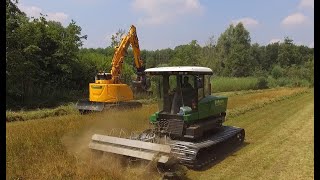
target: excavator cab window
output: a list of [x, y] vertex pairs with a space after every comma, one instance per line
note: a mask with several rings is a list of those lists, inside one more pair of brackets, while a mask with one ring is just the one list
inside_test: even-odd
[[110, 80], [112, 77], [113, 76], [109, 73], [98, 73], [96, 76], [96, 80]]

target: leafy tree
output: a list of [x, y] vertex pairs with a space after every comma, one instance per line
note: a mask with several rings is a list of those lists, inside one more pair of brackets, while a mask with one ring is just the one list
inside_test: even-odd
[[[25, 70], [29, 64], [21, 62], [24, 58], [22, 53], [23, 43], [21, 40], [23, 38], [23, 34], [18, 33], [19, 28], [28, 22], [28, 20], [25, 13], [21, 12], [17, 6], [17, 1], [6, 0], [6, 88], [6, 100], [7, 104], [10, 103], [15, 103], [15, 102], [23, 99], [23, 90], [21, 86], [21, 77], [24, 77], [23, 70]], [[18, 87], [17, 83], [20, 85]]]
[[297, 47], [293, 44], [293, 40], [287, 37], [286, 37], [283, 43], [281, 43], [279, 49], [277, 62], [283, 67], [286, 67], [291, 65], [292, 64], [300, 64], [299, 62], [298, 51]]
[[7, 104], [14, 102], [18, 102], [25, 104], [33, 101], [38, 96], [51, 95], [43, 92], [57, 91], [60, 89], [71, 89], [76, 88], [78, 83], [85, 79], [84, 74], [80, 73], [75, 73], [80, 65], [78, 58], [78, 50], [82, 45], [82, 40], [87, 37], [81, 35], [81, 27], [76, 25], [73, 20], [67, 27], [63, 27], [59, 22], [49, 21], [46, 20], [46, 15], [41, 15], [40, 18], [27, 18], [25, 14], [20, 11], [16, 4], [18, 1], [6, 1], [7, 9], [6, 13], [7, 23], [6, 42], [7, 80], [7, 90], [6, 95], [8, 100]]
[[277, 41], [276, 43], [268, 44], [265, 48], [265, 59], [261, 62], [262, 69], [269, 71], [272, 69], [272, 65], [277, 64], [277, 62], [279, 51], [279, 47], [280, 45]]
[[272, 77], [276, 79], [279, 79], [277, 78], [283, 77], [284, 73], [284, 69], [279, 66], [280, 65], [275, 65], [272, 70], [271, 73]]
[[251, 75], [259, 77], [260, 76], [264, 76], [266, 75], [268, 71], [265, 67], [267, 63], [266, 60], [266, 55], [265, 46], [259, 46], [259, 44], [257, 43], [253, 43], [255, 44], [252, 44], [250, 49], [251, 61], [251, 66], [252, 66], [250, 70], [251, 73], [249, 74]]
[[217, 65], [220, 66], [219, 69], [220, 74], [226, 76], [246, 76], [250, 75], [251, 62], [250, 59], [250, 45], [251, 39], [248, 31], [244, 27], [242, 23], [240, 23], [235, 26], [230, 25], [228, 29], [223, 33], [221, 35], [218, 40], [217, 45]]
[[112, 34], [111, 41], [111, 47], [113, 47], [113, 48], [119, 45], [121, 41], [122, 36], [127, 32], [123, 29], [119, 29], [113, 36]]
[[199, 62], [200, 56], [200, 52], [201, 48], [199, 44], [198, 44], [196, 40], [192, 40], [189, 44], [185, 45], [182, 45], [175, 47], [174, 51], [175, 51], [174, 57], [170, 62], [169, 64], [172, 65], [198, 65], [201, 63]]
[[213, 35], [211, 36], [210, 36], [206, 44], [202, 49], [200, 57], [201, 59], [200, 58], [201, 65], [210, 67], [211, 68], [216, 72], [218, 65], [215, 63], [217, 62], [216, 57], [216, 50], [215, 52], [216, 45], [216, 41]]

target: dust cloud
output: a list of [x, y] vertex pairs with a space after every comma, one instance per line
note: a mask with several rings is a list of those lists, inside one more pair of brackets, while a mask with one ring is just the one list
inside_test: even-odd
[[135, 121], [136, 117], [141, 119], [141, 113], [135, 110], [123, 111], [122, 112], [116, 111], [97, 113], [81, 116], [79, 119], [81, 126], [76, 132], [72, 132], [65, 134], [61, 140], [63, 145], [65, 146], [69, 154], [73, 155], [75, 158], [78, 176], [83, 177], [96, 177], [105, 176], [114, 179], [158, 179], [162, 176], [157, 167], [156, 163], [137, 160], [119, 155], [92, 150], [88, 146], [91, 140], [92, 134], [98, 134], [122, 137], [129, 136], [131, 131], [135, 131], [139, 129], [139, 123], [145, 124], [145, 120]]

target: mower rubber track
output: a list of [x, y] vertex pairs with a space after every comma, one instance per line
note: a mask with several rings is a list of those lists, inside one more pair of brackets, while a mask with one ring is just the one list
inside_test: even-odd
[[224, 126], [215, 134], [207, 137], [198, 142], [175, 141], [171, 146], [172, 150], [171, 153], [179, 160], [181, 164], [193, 169], [201, 169], [212, 163], [225, 154], [240, 146], [243, 142], [245, 137], [245, 130], [241, 128], [232, 126]]

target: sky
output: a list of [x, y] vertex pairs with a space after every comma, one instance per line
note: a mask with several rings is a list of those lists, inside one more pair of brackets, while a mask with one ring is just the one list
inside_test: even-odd
[[61, 22], [66, 27], [73, 19], [82, 29], [82, 34], [88, 36], [84, 43], [83, 47], [90, 48], [104, 48], [111, 45], [111, 36], [121, 29], [128, 31], [131, 25], [135, 25], [137, 29], [137, 33], [139, 40], [140, 48], [150, 50], [169, 48], [173, 48], [176, 46], [189, 43], [193, 40], [197, 40], [202, 47], [209, 41], [209, 38], [213, 36], [215, 41], [228, 28], [230, 24], [243, 23], [245, 27], [250, 33], [251, 39], [251, 43], [258, 43], [261, 45], [266, 45], [273, 42], [282, 41], [286, 36], [294, 40], [294, 43], [314, 47], [314, 0], [220, 0], [54, 0], [19, 0], [18, 7], [30, 17], [39, 17], [40, 13], [47, 14], [48, 19]]

